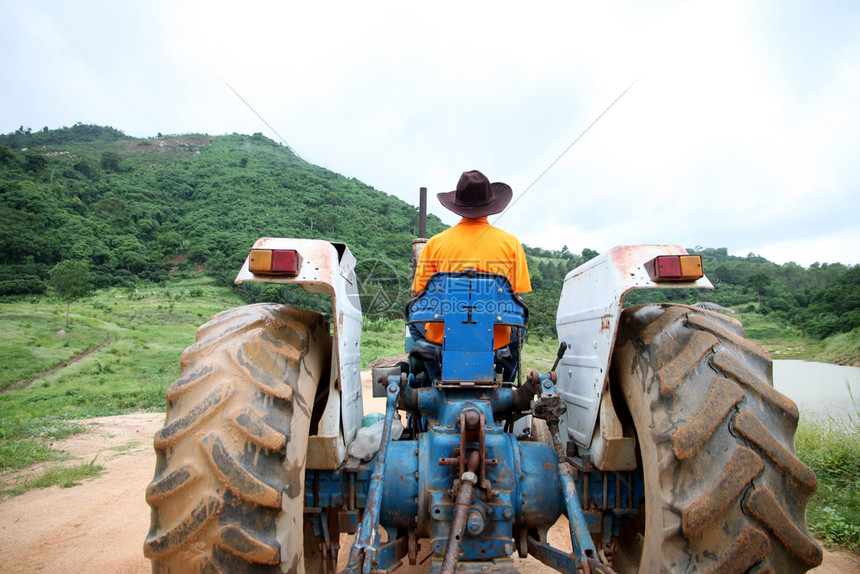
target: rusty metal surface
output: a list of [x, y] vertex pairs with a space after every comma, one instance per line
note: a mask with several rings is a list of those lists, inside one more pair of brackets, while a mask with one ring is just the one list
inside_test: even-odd
[[617, 414], [612, 401], [611, 393], [607, 392], [602, 395], [600, 402], [600, 413], [591, 448], [591, 459], [595, 467], [602, 471], [622, 471], [633, 470], [637, 468], [636, 453], [634, 434], [631, 427], [628, 436], [625, 436], [625, 430]]
[[301, 267], [296, 277], [254, 275], [250, 272], [247, 258], [234, 281], [238, 284], [248, 281], [257, 281], [282, 284], [296, 284], [310, 292], [330, 294], [332, 298], [332, 315], [335, 321], [334, 332], [335, 343], [331, 367], [331, 389], [323, 418], [320, 423], [317, 435], [326, 439], [317, 442], [313, 457], [309, 457], [309, 468], [333, 469], [344, 460], [346, 452], [344, 445], [349, 444], [358, 431], [363, 414], [362, 392], [359, 369], [362, 316], [354, 270], [355, 258], [344, 244], [318, 240], [287, 238], [260, 238], [253, 244], [254, 249], [295, 249], [301, 254]]
[[682, 247], [675, 245], [617, 246], [570, 272], [565, 278], [557, 316], [557, 327], [560, 343], [567, 343], [567, 348], [558, 366], [558, 388], [569, 408], [562, 426], [570, 430], [561, 436], [564, 441], [572, 440], [585, 448], [591, 445], [601, 397], [606, 387], [608, 370], [624, 297], [630, 290], [645, 288], [713, 288], [707, 277], [694, 281], [679, 281], [657, 283], [649, 276], [645, 264], [658, 255], [682, 255], [688, 253]]
[[[465, 472], [460, 475], [456, 498], [454, 513], [445, 554], [439, 574], [454, 574], [459, 560], [460, 544], [472, 502], [475, 485], [477, 481], [475, 474], [484, 457], [479, 451], [472, 451], [468, 458]], [[461, 450], [466, 446], [461, 443]]]

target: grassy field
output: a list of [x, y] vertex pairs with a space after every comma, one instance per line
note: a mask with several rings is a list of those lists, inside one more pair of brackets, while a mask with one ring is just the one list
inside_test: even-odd
[[814, 470], [818, 478], [818, 490], [810, 501], [807, 512], [807, 520], [812, 530], [821, 538], [831, 544], [844, 546], [860, 553], [860, 425], [848, 422], [802, 417], [795, 440], [799, 457]]
[[817, 357], [819, 361], [860, 366], [860, 330], [856, 329], [850, 332], [840, 334], [827, 338], [824, 342], [823, 348]]
[[[62, 306], [45, 300], [30, 302], [0, 304], [0, 320], [4, 326], [0, 354], [12, 375], [3, 372], [3, 386], [22, 387], [22, 381], [30, 381], [25, 390], [0, 394], [0, 418], [4, 421], [49, 417], [78, 418], [98, 416], [134, 410], [163, 408], [165, 388], [178, 376], [178, 356], [183, 348], [193, 343], [197, 327], [218, 311], [241, 304], [240, 300], [227, 289], [208, 286], [205, 278], [173, 283], [167, 287], [137, 290], [107, 290], [72, 306], [72, 319], [69, 327], [65, 328]], [[105, 346], [61, 369], [38, 376], [52, 366], [61, 365], [88, 349], [96, 348], [106, 340]]]
[[0, 373], [0, 391], [15, 383], [21, 385], [25, 384], [39, 373], [63, 364], [70, 359], [86, 350], [96, 348], [104, 339], [107, 333], [81, 323], [72, 325], [67, 329], [58, 329], [58, 317], [51, 306], [43, 304], [32, 304], [21, 306], [0, 305], [0, 312], [3, 327], [0, 331], [0, 361], [5, 366]]
[[[72, 305], [71, 325], [65, 328], [65, 307], [41, 297], [0, 303], [0, 360], [5, 367], [0, 374], [0, 389], [14, 389], [0, 394], [0, 478], [37, 462], [49, 461], [55, 466], [26, 483], [0, 488], [0, 498], [13, 496], [25, 490], [58, 484], [71, 485], [102, 470], [94, 461], [68, 465], [65, 454], [50, 448], [49, 443], [84, 429], [75, 419], [140, 411], [164, 411], [166, 387], [179, 376], [178, 354], [194, 341], [196, 328], [217, 312], [243, 304], [230, 289], [213, 287], [205, 276], [132, 290], [107, 290]], [[836, 426], [827, 421], [803, 420], [798, 433], [797, 444], [799, 454], [819, 475], [819, 491], [810, 503], [809, 522], [817, 534], [826, 540], [860, 550], [860, 428]], [[858, 336], [851, 333], [822, 342], [803, 338], [787, 331], [767, 318], [753, 313], [735, 315], [744, 323], [749, 337], [767, 349], [775, 358], [821, 360], [829, 356], [835, 361], [858, 356]], [[404, 321], [366, 318], [362, 338], [361, 368], [378, 358], [403, 354]], [[523, 348], [524, 370], [548, 371], [557, 353], [556, 341], [533, 338]]]
[[743, 323], [746, 336], [767, 350], [774, 359], [820, 360], [819, 356], [824, 348], [824, 342], [802, 336], [793, 330], [785, 328], [769, 317], [752, 312], [731, 315]]
[[[183, 348], [193, 343], [197, 327], [219, 311], [242, 303], [229, 289], [210, 287], [207, 278], [201, 277], [164, 286], [135, 290], [107, 290], [72, 305], [71, 324], [66, 328], [64, 305], [44, 299], [28, 299], [12, 303], [0, 303], [0, 359], [5, 367], [0, 374], [0, 403], [0, 473], [5, 474], [37, 462], [56, 461], [58, 465], [24, 487], [36, 487], [54, 484], [72, 484], [80, 477], [99, 473], [100, 467], [93, 463], [69, 467], [62, 463], [66, 456], [48, 447], [51, 442], [84, 429], [71, 420], [138, 411], [164, 411], [166, 387], [178, 376], [178, 357]], [[0, 493], [7, 496], [21, 492], [21, 484]]]

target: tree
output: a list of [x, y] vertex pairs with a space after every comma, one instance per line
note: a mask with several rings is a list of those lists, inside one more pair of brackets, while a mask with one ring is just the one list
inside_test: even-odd
[[756, 290], [758, 301], [758, 307], [761, 308], [762, 302], [761, 297], [762, 289], [769, 285], [771, 281], [770, 277], [764, 273], [759, 272], [751, 274], [747, 278], [747, 283]]
[[586, 261], [598, 256], [599, 254], [598, 252], [592, 249], [588, 248], [584, 248], [581, 253], [581, 255], [584, 259]]
[[126, 205], [121, 199], [109, 196], [102, 199], [93, 206], [94, 211], [105, 216], [109, 219], [109, 225], [111, 228], [115, 218], [120, 218], [126, 215]]
[[47, 159], [40, 155], [27, 155], [26, 160], [25, 169], [29, 171], [36, 172], [45, 169], [47, 166]]
[[101, 168], [106, 171], [111, 172], [111, 173], [120, 171], [120, 158], [118, 154], [114, 152], [110, 151], [104, 151], [101, 157]]
[[19, 165], [14, 155], [8, 147], [4, 145], [0, 145], [0, 165], [10, 166], [14, 166]]
[[89, 179], [98, 180], [98, 174], [89, 162], [83, 159], [73, 165], [74, 170], [80, 173]]
[[138, 273], [144, 268], [147, 262], [146, 249], [144, 245], [133, 235], [118, 236], [113, 240], [111, 254], [117, 268], [123, 267], [133, 273]]
[[66, 327], [69, 327], [70, 303], [90, 294], [92, 287], [88, 265], [84, 261], [76, 260], [64, 260], [59, 263], [51, 270], [47, 285], [50, 293], [67, 303]]

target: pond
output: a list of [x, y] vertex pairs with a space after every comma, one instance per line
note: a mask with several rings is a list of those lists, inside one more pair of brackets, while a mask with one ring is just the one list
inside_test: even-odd
[[860, 421], [860, 367], [841, 366], [832, 364], [797, 360], [778, 360], [773, 363], [775, 388], [793, 400], [803, 414], [846, 421], [851, 420], [856, 422]]

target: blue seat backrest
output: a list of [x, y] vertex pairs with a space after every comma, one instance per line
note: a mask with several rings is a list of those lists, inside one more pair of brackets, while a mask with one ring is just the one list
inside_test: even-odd
[[505, 276], [471, 271], [435, 273], [428, 281], [421, 293], [407, 305], [407, 323], [442, 322], [445, 326], [442, 352], [443, 358], [443, 380], [447, 382], [484, 382], [494, 380], [493, 326], [498, 324], [521, 328], [527, 327], [528, 310], [520, 298], [514, 294], [509, 281]]

